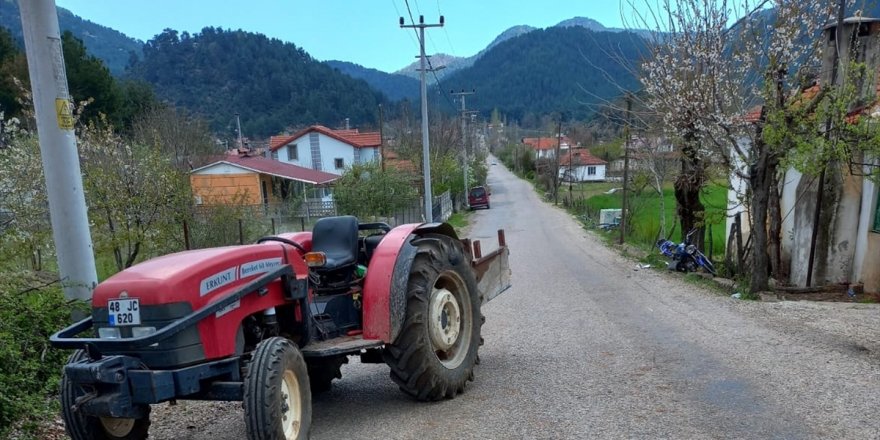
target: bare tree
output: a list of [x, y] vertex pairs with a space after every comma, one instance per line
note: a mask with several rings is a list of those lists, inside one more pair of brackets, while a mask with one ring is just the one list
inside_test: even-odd
[[132, 137], [134, 143], [155, 148], [171, 157], [174, 165], [179, 170], [186, 171], [205, 164], [207, 159], [212, 155], [219, 153], [206, 124], [202, 120], [192, 117], [173, 107], [165, 106], [160, 106], [148, 110], [132, 124]]
[[179, 225], [192, 200], [186, 174], [175, 168], [170, 158], [151, 146], [128, 143], [107, 124], [92, 124], [79, 128], [79, 143], [86, 196], [90, 207], [93, 226], [93, 237], [98, 251], [104, 250], [112, 252], [117, 269], [121, 270], [134, 264], [138, 258], [151, 253], [160, 254], [167, 252], [177, 233]]

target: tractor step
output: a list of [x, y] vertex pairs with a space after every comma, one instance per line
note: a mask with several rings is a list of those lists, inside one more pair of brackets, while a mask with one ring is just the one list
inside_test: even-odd
[[362, 335], [356, 335], [352, 336], [344, 336], [317, 342], [310, 343], [300, 350], [305, 358], [323, 357], [358, 353], [362, 349], [374, 348], [382, 346], [384, 342], [380, 340], [364, 340]]

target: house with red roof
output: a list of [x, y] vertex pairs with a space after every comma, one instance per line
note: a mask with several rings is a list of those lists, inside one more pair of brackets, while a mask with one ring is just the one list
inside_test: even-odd
[[216, 161], [190, 171], [190, 181], [197, 204], [214, 205], [225, 204], [266, 205], [280, 202], [289, 194], [305, 194], [310, 199], [331, 199], [329, 187], [339, 176], [329, 173], [274, 160], [257, 155], [252, 155], [245, 151], [232, 151]]
[[380, 132], [361, 132], [357, 129], [334, 130], [320, 125], [312, 125], [291, 135], [275, 136], [271, 137], [269, 143], [270, 158], [281, 162], [320, 171], [340, 176], [351, 165], [380, 160], [380, 147], [382, 143]]
[[562, 154], [572, 147], [572, 141], [566, 136], [558, 137], [523, 138], [520, 142], [535, 151], [536, 155], [536, 159], [549, 159], [555, 157], [557, 146]]
[[594, 156], [585, 148], [574, 148], [560, 156], [559, 166], [559, 177], [565, 182], [577, 182], [604, 181], [606, 176], [607, 162]]

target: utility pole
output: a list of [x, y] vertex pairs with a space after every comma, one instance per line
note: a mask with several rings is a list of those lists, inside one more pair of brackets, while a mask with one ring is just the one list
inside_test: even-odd
[[573, 187], [572, 189], [574, 177], [573, 166], [573, 159], [574, 153], [573, 148], [570, 144], [569, 149], [569, 162], [568, 166], [569, 186], [569, 206], [573, 206]]
[[466, 96], [474, 94], [476, 92], [474, 91], [467, 92], [463, 90], [459, 92], [450, 91], [452, 95], [460, 97], [461, 101], [461, 127], [463, 163], [463, 185], [465, 196], [465, 203], [467, 207], [467, 194], [469, 189], [468, 180], [468, 159], [467, 146], [466, 123], [466, 118], [468, 113], [466, 109]]
[[624, 133], [625, 138], [624, 145], [624, 160], [623, 179], [622, 210], [620, 226], [620, 231], [619, 244], [623, 244], [625, 240], [625, 236], [627, 212], [628, 178], [630, 131], [630, 121], [632, 102], [632, 97], [628, 92], [626, 95], [626, 123]]
[[[807, 270], [806, 287], [811, 287], [814, 267], [814, 263], [817, 240], [820, 228], [819, 224], [821, 211], [821, 207], [823, 203], [824, 188], [827, 165], [822, 167], [819, 177], [817, 192], [817, 197], [813, 220], [813, 229], [811, 235], [810, 247]], [[838, 0], [837, 21], [835, 31], [835, 37], [838, 44], [834, 44], [834, 52], [831, 71], [830, 86], [835, 88], [839, 67], [839, 60], [840, 54], [838, 50], [842, 41], [850, 41], [848, 40], [842, 40], [842, 29], [845, 22], [845, 12], [846, 0]], [[825, 136], [826, 140], [830, 139], [832, 124], [830, 115], [825, 123]], [[762, 268], [753, 268], [753, 270], [765, 270]], [[851, 37], [855, 38], [855, 34]]]
[[240, 122], [240, 117], [239, 113], [235, 113], [237, 127], [238, 141], [237, 139], [238, 144], [238, 148], [240, 151], [243, 147], [243, 140]]
[[555, 166], [554, 173], [553, 182], [554, 186], [553, 190], [554, 198], [555, 205], [558, 205], [559, 174], [560, 168], [561, 140], [562, 135], [561, 132], [562, 119], [561, 116], [558, 122], [557, 133], [557, 142], [556, 151], [554, 157]]
[[379, 131], [380, 135], [379, 156], [381, 170], [384, 174], [385, 170], [384, 143], [384, 116], [383, 107], [380, 103], [378, 107], [379, 113]]
[[399, 24], [401, 28], [418, 28], [418, 32], [420, 49], [420, 83], [421, 101], [423, 168], [424, 190], [425, 222], [433, 222], [433, 215], [429, 148], [429, 134], [426, 79], [426, 74], [428, 70], [427, 63], [427, 58], [425, 52], [425, 29], [431, 27], [442, 27], [444, 24], [444, 17], [440, 15], [439, 24], [424, 24], [424, 17], [420, 15], [418, 24], [406, 25], [403, 17], [399, 17]]
[[48, 200], [53, 237], [57, 252], [60, 276], [63, 283], [64, 297], [69, 300], [90, 300], [97, 281], [97, 277], [74, 128], [74, 121], [67, 80], [56, 8], [53, 0], [30, 0], [19, 2], [26, 54], [31, 85]]

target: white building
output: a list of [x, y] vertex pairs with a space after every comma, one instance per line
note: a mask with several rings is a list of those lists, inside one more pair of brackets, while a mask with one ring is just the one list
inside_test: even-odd
[[380, 160], [380, 153], [381, 137], [379, 132], [371, 132], [361, 133], [356, 129], [334, 130], [318, 125], [314, 125], [288, 136], [274, 136], [270, 139], [269, 148], [271, 158], [286, 163], [339, 175], [354, 164], [365, 163], [371, 161]]
[[574, 148], [570, 153], [566, 153], [561, 156], [559, 163], [559, 177], [564, 181], [582, 182], [593, 181], [604, 181], [606, 177], [607, 162], [590, 154], [588, 150], [583, 148]]

